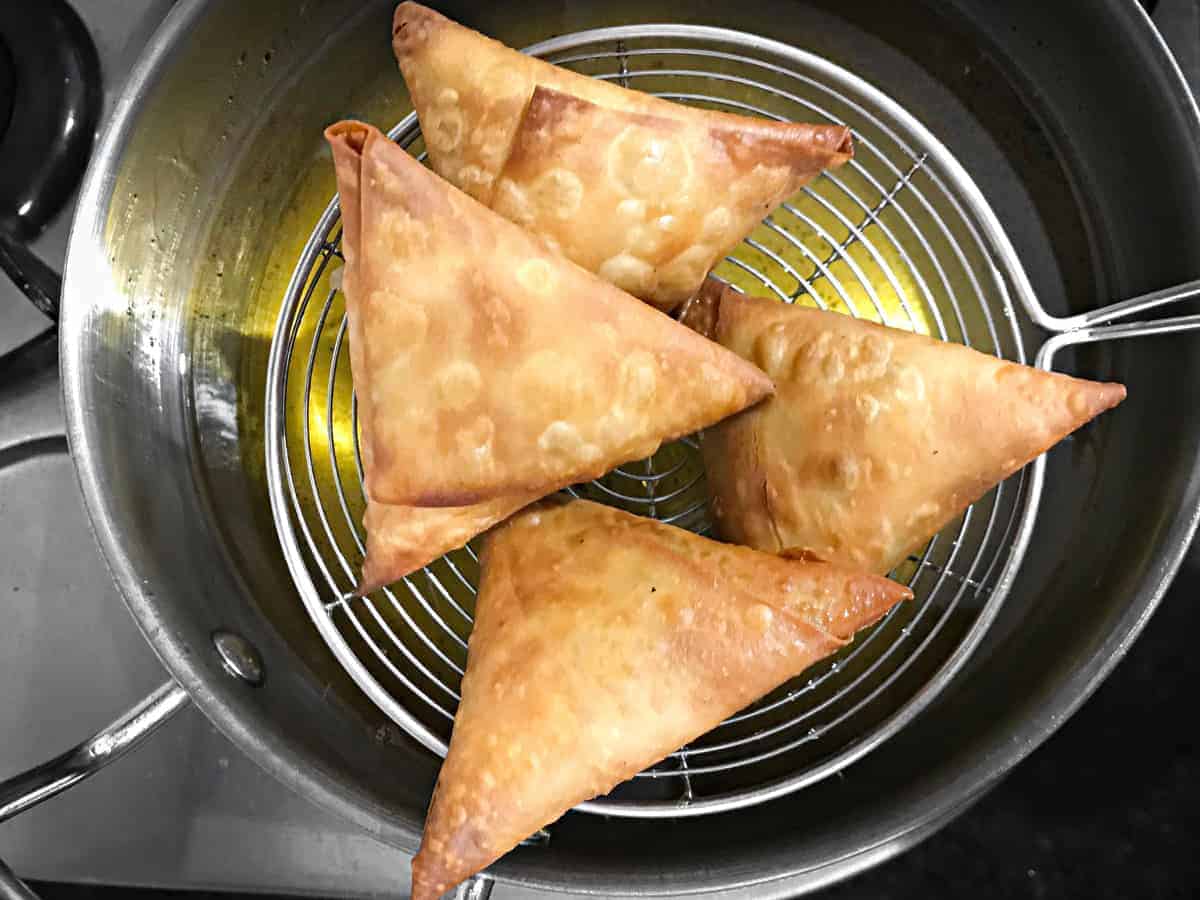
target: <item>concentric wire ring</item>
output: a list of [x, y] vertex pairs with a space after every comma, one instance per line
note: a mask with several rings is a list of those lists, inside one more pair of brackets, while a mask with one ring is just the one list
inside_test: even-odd
[[[561, 65], [684, 103], [768, 118], [849, 124], [856, 136], [856, 157], [836, 172], [825, 173], [761, 224], [713, 273], [737, 289], [864, 317], [1024, 362], [1024, 354], [1009, 300], [1009, 285], [1025, 278], [981, 237], [999, 229], [977, 190], [939, 142], [891, 100], [846, 71], [810, 54], [753, 36], [708, 27], [645, 25], [567, 35], [529, 49]], [[357, 683], [391, 718], [434, 753], [444, 754], [465, 665], [478, 565], [477, 547], [470, 545], [368, 598], [353, 597], [364, 546], [357, 410], [350, 384], [343, 299], [334, 273], [341, 264], [336, 200], [315, 227], [287, 291], [272, 347], [268, 387], [268, 477], [280, 539], [300, 593], [316, 625]], [[580, 808], [605, 814], [648, 817], [702, 814], [752, 804], [823, 778], [879, 744], [931, 700], [967, 657], [995, 613], [1022, 555], [1012, 538], [1032, 508], [1025, 478], [1019, 475], [996, 488], [892, 575], [910, 585], [916, 595], [842, 651], [605, 797]], [[709, 529], [705, 477], [694, 439], [686, 439], [569, 492], [704, 533]], [[410, 115], [390, 135], [422, 159], [419, 123]]]

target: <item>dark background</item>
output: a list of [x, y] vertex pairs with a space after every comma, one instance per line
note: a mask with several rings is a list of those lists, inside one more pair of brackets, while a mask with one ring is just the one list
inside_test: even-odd
[[824, 900], [888, 900], [914, 897], [1033, 898], [1192, 898], [1200, 895], [1200, 771], [1195, 725], [1200, 664], [1189, 637], [1196, 621], [1195, 599], [1200, 591], [1200, 554], [1194, 549], [1176, 581], [1133, 649], [1084, 707], [1054, 736], [977, 805], [941, 832], [900, 858], [816, 896]]

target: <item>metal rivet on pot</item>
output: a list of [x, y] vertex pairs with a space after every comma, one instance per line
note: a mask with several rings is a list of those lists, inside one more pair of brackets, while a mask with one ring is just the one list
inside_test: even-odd
[[261, 658], [256, 648], [248, 641], [238, 634], [223, 630], [216, 630], [212, 636], [212, 640], [226, 670], [231, 674], [253, 685], [261, 684], [264, 677], [264, 670]]

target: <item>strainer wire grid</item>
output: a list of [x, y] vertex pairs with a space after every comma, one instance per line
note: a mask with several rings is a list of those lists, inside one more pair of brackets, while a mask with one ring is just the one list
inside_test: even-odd
[[[997, 265], [987, 239], [1003, 233], [965, 173], [930, 133], [878, 91], [825, 60], [774, 42], [725, 30], [690, 26], [635, 26], [567, 35], [529, 49], [561, 65], [617, 64], [617, 70], [588, 73], [637, 88], [639, 81], [690, 79], [743, 91], [758, 90], [803, 112], [789, 117], [747, 99], [686, 91], [653, 91], [663, 97], [751, 115], [848, 123], [855, 131], [857, 154], [841, 172], [827, 172], [772, 216], [716, 272], [740, 287], [749, 278], [781, 300], [839, 304], [846, 312], [917, 329], [924, 311], [933, 334], [1024, 362], [1006, 283], [1025, 284], [1022, 272]], [[364, 544], [343, 479], [334, 426], [346, 322], [338, 310], [338, 287], [329, 285], [322, 303], [316, 293], [341, 250], [336, 197], [317, 224], [289, 285], [272, 348], [267, 397], [268, 481], [284, 553], [314, 623], [358, 684], [387, 715], [430, 750], [443, 755], [456, 704], [471, 613], [457, 593], [472, 589], [479, 558], [472, 545], [366, 599], [352, 595]], [[1022, 472], [970, 509], [899, 571], [917, 594], [840, 654], [808, 670], [801, 684], [788, 685], [635, 779], [676, 785], [669, 793], [616, 795], [581, 806], [588, 811], [627, 816], [696, 815], [760, 802], [825, 777], [877, 745], [929, 703], [967, 657], [994, 616], [1023, 554], [1034, 507]], [[661, 467], [654, 458], [622, 467], [596, 484], [571, 488], [572, 493], [618, 504], [705, 533], [703, 476], [693, 453]], [[847, 740], [843, 733], [857, 716], [892, 690], [918, 659], [929, 674]], [[300, 408], [304, 410], [299, 460], [286, 421], [296, 362], [303, 362]], [[796, 81], [790, 90], [730, 73], [679, 68], [693, 58]], [[318, 476], [310, 411], [322, 410], [332, 496]], [[964, 608], [969, 619], [936, 660], [923, 657]], [[766, 762], [806, 748], [811, 758], [788, 771], [756, 770]], [[420, 139], [414, 114], [392, 130], [391, 138], [412, 149]], [[323, 410], [312, 388], [320, 379], [327, 329], [332, 330]], [[356, 401], [349, 406], [355, 477], [361, 494]], [[314, 336], [305, 355], [297, 343], [311, 320]], [[687, 46], [645, 47], [639, 40], [693, 42]], [[884, 294], [892, 299], [907, 323], [890, 314]], [[823, 104], [793, 92], [801, 89], [821, 95]], [[570, 52], [590, 45], [606, 48], [594, 53]], [[839, 742], [827, 748], [820, 745], [831, 732]], [[331, 521], [325, 500], [342, 515]]]

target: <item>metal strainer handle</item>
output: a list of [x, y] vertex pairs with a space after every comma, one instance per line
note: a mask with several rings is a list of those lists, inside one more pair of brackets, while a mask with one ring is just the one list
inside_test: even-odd
[[1089, 312], [1077, 321], [1071, 319], [1071, 327], [1053, 334], [1043, 343], [1037, 355], [1036, 364], [1039, 368], [1049, 369], [1057, 352], [1066, 346], [1103, 341], [1168, 334], [1200, 329], [1200, 313], [1154, 320], [1112, 323], [1160, 307], [1200, 298], [1200, 279], [1140, 296]]

